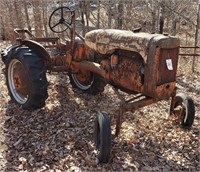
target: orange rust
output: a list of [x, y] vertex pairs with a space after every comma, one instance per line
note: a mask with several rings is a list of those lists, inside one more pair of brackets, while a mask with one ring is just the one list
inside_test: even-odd
[[84, 70], [80, 70], [74, 74], [76, 75], [76, 76], [79, 81], [85, 84], [90, 84], [92, 75], [93, 74], [89, 71]]
[[119, 60], [118, 55], [112, 55], [111, 58], [111, 65], [115, 65], [114, 66], [118, 64], [119, 62]]
[[85, 70], [93, 72], [98, 74], [106, 78], [108, 77], [105, 71], [106, 70], [101, 69], [100, 65], [97, 63], [92, 62], [88, 61], [84, 61], [78, 62], [72, 61], [71, 64], [70, 68], [71, 67], [74, 73], [74, 70], [78, 70], [82, 69], [80, 70]]
[[14, 76], [14, 84], [17, 90], [20, 90], [22, 86], [22, 84], [20, 80], [19, 76]]
[[[158, 69], [157, 85], [161, 85], [167, 83], [176, 81], [176, 74], [178, 61], [178, 57], [179, 49], [177, 48], [170, 49], [166, 49], [162, 48], [161, 51], [160, 57], [161, 57], [159, 62], [158, 64], [157, 71]], [[167, 66], [167, 60], [171, 60], [172, 64], [172, 70], [169, 70]]]
[[70, 66], [72, 59], [72, 58], [71, 54], [67, 53], [66, 52], [65, 58], [67, 66]]
[[142, 92], [143, 90], [143, 77], [140, 70], [143, 68], [143, 62], [141, 58], [137, 58], [125, 57], [122, 56], [119, 64], [114, 67], [110, 72], [110, 79], [111, 79], [113, 84], [115, 85], [119, 85], [124, 88], [131, 91]]
[[78, 42], [76, 42], [74, 48], [73, 56], [73, 60], [77, 61], [86, 60], [84, 59], [89, 59], [89, 50], [88, 46], [87, 46], [84, 44], [78, 44]]
[[148, 54], [147, 61], [146, 66], [145, 64], [144, 77], [144, 91], [145, 95], [147, 95], [153, 97], [155, 96], [156, 83], [158, 75], [157, 66], [159, 61], [160, 53], [160, 47], [155, 47], [155, 49], [154, 50], [150, 49]]
[[158, 86], [157, 86], [155, 91], [156, 93], [156, 97], [160, 98], [161, 99], [169, 99], [171, 97], [174, 90], [176, 86], [176, 83], [174, 82], [170, 82], [172, 83], [168, 83]]
[[24, 65], [18, 64], [15, 69], [14, 72], [13, 79], [16, 90], [18, 92], [22, 95], [25, 96], [27, 95], [29, 90], [28, 85], [28, 78], [23, 66]]
[[111, 67], [110, 60], [107, 60], [105, 59], [100, 62], [101, 68], [107, 72], [111, 71], [110, 70], [110, 65]]

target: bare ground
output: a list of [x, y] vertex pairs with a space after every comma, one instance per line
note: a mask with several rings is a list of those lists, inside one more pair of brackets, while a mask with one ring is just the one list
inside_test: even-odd
[[[110, 86], [106, 86], [105, 90], [102, 94], [95, 96], [84, 94], [80, 91], [72, 88], [69, 83], [68, 77], [64, 74], [54, 75], [47, 75], [50, 82], [49, 91], [49, 97], [44, 108], [33, 111], [25, 111], [10, 101], [5, 83], [4, 73], [1, 70], [0, 75], [0, 167], [0, 171], [10, 172], [15, 171], [57, 171], [55, 172], [64, 171], [200, 171], [199, 155], [199, 132], [200, 102], [199, 98], [200, 92], [200, 80], [199, 73], [192, 75], [182, 71], [178, 73], [177, 82], [180, 90], [189, 94], [193, 99], [195, 103], [196, 115], [193, 127], [189, 130], [185, 130], [180, 127], [173, 116], [169, 116], [169, 101], [162, 101], [147, 107], [140, 109], [133, 113], [126, 113], [120, 136], [112, 140], [112, 155], [109, 163], [105, 164], [99, 163], [96, 154], [97, 153], [93, 142], [93, 128], [96, 111], [107, 111], [114, 122], [119, 101]], [[0, 69], [4, 68], [2, 62], [0, 62]], [[114, 133], [114, 125], [112, 127]]]

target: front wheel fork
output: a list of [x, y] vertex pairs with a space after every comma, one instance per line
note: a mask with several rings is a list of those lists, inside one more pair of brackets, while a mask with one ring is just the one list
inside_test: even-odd
[[175, 88], [172, 94], [171, 98], [170, 111], [170, 115], [173, 115], [174, 114], [175, 100], [176, 96], [176, 92], [177, 88]]

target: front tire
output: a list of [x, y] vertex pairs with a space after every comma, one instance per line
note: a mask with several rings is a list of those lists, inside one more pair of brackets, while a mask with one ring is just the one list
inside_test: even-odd
[[8, 55], [6, 61], [6, 73], [5, 71], [6, 78], [6, 82], [11, 99], [16, 103], [22, 106], [23, 109], [36, 109], [41, 108], [45, 106], [45, 100], [47, 99], [48, 95], [47, 91], [48, 83], [46, 77], [46, 70], [43, 63], [42, 59], [34, 52], [30, 49], [25, 47], [20, 47], [12, 50], [10, 51], [14, 51]]
[[96, 147], [96, 148], [98, 151], [98, 156], [99, 162], [103, 163], [107, 163], [109, 161], [111, 152], [111, 122], [109, 117], [107, 113], [105, 112], [98, 112], [98, 114], [95, 120], [94, 131], [94, 140]]
[[190, 97], [183, 93], [178, 93], [175, 98], [175, 102], [174, 113], [178, 116], [180, 124], [184, 127], [182, 128], [190, 128], [192, 125], [194, 121], [195, 115], [195, 107], [193, 101]]

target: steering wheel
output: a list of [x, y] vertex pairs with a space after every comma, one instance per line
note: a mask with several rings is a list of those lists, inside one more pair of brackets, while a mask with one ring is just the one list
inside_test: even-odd
[[70, 8], [66, 7], [60, 7], [56, 9], [52, 12], [52, 13], [49, 18], [49, 26], [52, 31], [56, 33], [60, 33], [63, 32], [68, 29], [71, 24], [72, 24], [72, 20], [71, 15], [72, 17], [72, 10], [71, 12]]

